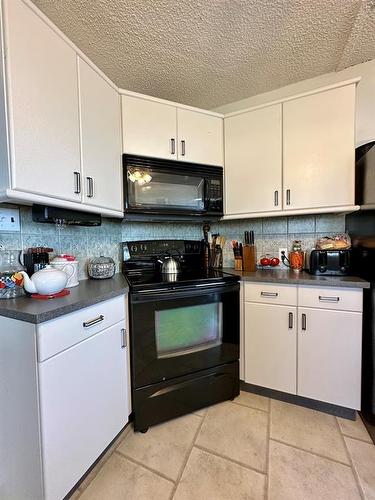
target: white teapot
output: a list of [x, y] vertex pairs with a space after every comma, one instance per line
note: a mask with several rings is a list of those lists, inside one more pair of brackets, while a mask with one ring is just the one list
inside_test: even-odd
[[24, 287], [27, 292], [32, 294], [51, 295], [61, 292], [65, 287], [67, 283], [68, 277], [66, 273], [60, 270], [55, 269], [50, 266], [46, 266], [45, 268], [33, 274], [31, 278], [23, 270], [21, 273], [24, 278]]

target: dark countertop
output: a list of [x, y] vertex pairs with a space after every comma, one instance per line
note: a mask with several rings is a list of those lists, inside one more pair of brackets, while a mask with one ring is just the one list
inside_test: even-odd
[[13, 299], [4, 299], [0, 300], [0, 323], [3, 316], [31, 323], [38, 324], [95, 304], [110, 299], [128, 292], [128, 285], [126, 280], [122, 274], [116, 274], [113, 278], [102, 280], [87, 279], [80, 282], [79, 286], [70, 289], [70, 295], [60, 298], [45, 300], [32, 299], [26, 296]]
[[370, 288], [370, 283], [360, 278], [353, 276], [318, 276], [312, 275], [304, 271], [296, 272], [288, 270], [258, 270], [254, 272], [237, 271], [232, 268], [224, 268], [222, 271], [237, 275], [244, 281], [257, 282], [267, 282], [285, 284], [292, 284], [320, 286], [335, 287], [358, 288]]

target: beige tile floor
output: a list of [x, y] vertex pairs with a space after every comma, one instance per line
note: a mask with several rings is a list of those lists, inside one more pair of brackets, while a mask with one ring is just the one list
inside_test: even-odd
[[234, 402], [226, 402], [151, 428], [146, 434], [134, 433], [130, 425], [119, 437], [107, 453], [76, 490], [71, 498], [83, 500], [255, 500], [261, 499], [280, 500], [350, 500], [358, 499], [375, 500], [375, 447], [359, 417], [354, 422], [248, 393], [242, 392]]

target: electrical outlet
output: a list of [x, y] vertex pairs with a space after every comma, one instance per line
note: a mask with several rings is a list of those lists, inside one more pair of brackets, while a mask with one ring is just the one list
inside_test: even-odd
[[280, 247], [279, 250], [279, 254], [280, 266], [285, 267], [282, 261], [282, 253], [283, 251], [285, 256], [287, 256], [288, 251], [287, 248], [284, 248]]
[[15, 232], [20, 232], [20, 223], [19, 208], [0, 208], [0, 231]]

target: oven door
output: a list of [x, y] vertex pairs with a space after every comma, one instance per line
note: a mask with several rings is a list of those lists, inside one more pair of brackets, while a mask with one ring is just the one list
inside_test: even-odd
[[238, 360], [239, 356], [239, 283], [223, 284], [201, 284], [173, 289], [145, 290], [131, 293], [130, 300], [131, 306], [130, 311], [132, 354], [132, 371], [133, 387], [138, 388], [177, 377]]

